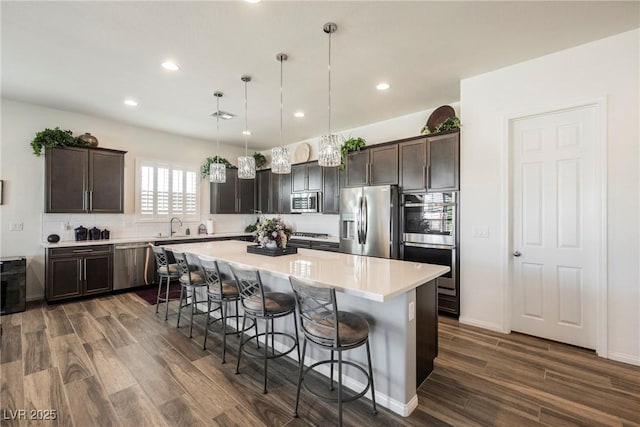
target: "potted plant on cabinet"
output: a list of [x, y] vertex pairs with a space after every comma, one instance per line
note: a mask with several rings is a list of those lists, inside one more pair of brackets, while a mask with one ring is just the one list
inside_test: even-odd
[[224, 164], [227, 169], [235, 169], [236, 167], [230, 163], [227, 159], [217, 156], [208, 157], [201, 166], [201, 175], [202, 179], [208, 178], [210, 171], [210, 165], [213, 163], [219, 163]]
[[43, 148], [49, 148], [63, 146], [85, 146], [84, 141], [74, 138], [71, 130], [61, 130], [58, 126], [54, 129], [47, 128], [37, 133], [33, 140], [31, 141], [31, 145], [33, 152], [36, 156], [40, 156]]
[[261, 169], [266, 165], [267, 161], [266, 157], [261, 153], [257, 152], [254, 152], [253, 155], [255, 161], [255, 165], [256, 169]]
[[366, 139], [359, 137], [350, 137], [349, 139], [345, 140], [341, 147], [341, 159], [340, 170], [344, 170], [345, 167], [344, 160], [347, 154], [352, 151], [359, 151], [362, 147], [366, 145]]

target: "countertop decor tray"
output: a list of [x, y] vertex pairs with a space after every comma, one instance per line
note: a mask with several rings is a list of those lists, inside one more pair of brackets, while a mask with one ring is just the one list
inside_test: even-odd
[[289, 246], [283, 249], [278, 247], [274, 248], [270, 248], [262, 247], [259, 245], [251, 245], [247, 247], [247, 252], [257, 254], [275, 257], [275, 256], [279, 256], [293, 254], [297, 254], [297, 247], [293, 247]]

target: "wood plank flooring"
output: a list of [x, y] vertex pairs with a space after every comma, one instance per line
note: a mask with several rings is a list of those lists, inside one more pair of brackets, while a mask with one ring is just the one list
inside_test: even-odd
[[[297, 373], [295, 362], [285, 358], [270, 362], [269, 394], [262, 395], [262, 362], [243, 357], [240, 375], [234, 375], [237, 338], [228, 337], [227, 364], [221, 364], [219, 334], [209, 335], [208, 351], [201, 350], [203, 331], [202, 325], [194, 326], [194, 338], [189, 340], [187, 321], [179, 330], [175, 328], [176, 313], [172, 310], [168, 323], [149, 305], [134, 294], [128, 293], [51, 306], [41, 303], [30, 303], [26, 312], [3, 316], [0, 361], [0, 425], [95, 426], [327, 426], [337, 424], [336, 407], [302, 392], [298, 419], [291, 416], [295, 396]], [[591, 351], [519, 334], [504, 335], [458, 324], [453, 318], [440, 317], [440, 350], [433, 373], [418, 390], [419, 406], [410, 417], [399, 417], [381, 407], [377, 416], [370, 415], [370, 401], [362, 400], [345, 405], [344, 424], [348, 426], [378, 425], [391, 426], [543, 426], [640, 426], [640, 368], [599, 358]], [[40, 421], [11, 419], [18, 409], [57, 410], [56, 420]]]

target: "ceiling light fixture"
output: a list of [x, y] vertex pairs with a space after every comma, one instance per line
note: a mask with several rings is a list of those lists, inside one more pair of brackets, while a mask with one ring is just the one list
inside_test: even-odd
[[388, 90], [390, 87], [391, 86], [387, 83], [386, 83], [382, 82], [384, 83], [379, 83], [376, 87], [377, 90], [381, 91]]
[[272, 149], [272, 173], [279, 174], [287, 174], [291, 173], [291, 159], [289, 149], [283, 146], [283, 64], [288, 58], [287, 54], [282, 53], [276, 54], [276, 58], [280, 63], [280, 146]]
[[124, 99], [124, 104], [131, 107], [135, 107], [138, 106], [138, 102], [132, 99], [126, 99], [125, 101]]
[[238, 157], [238, 178], [243, 179], [254, 179], [256, 174], [255, 161], [254, 156], [248, 156], [248, 135], [251, 133], [248, 131], [247, 98], [247, 83], [251, 81], [251, 77], [247, 75], [242, 75], [241, 79], [244, 83], [245, 97], [244, 95], [245, 117], [245, 130], [243, 133], [245, 136], [245, 156]]
[[318, 159], [319, 165], [323, 167], [335, 167], [341, 165], [341, 141], [338, 135], [331, 133], [331, 34], [337, 30], [337, 24], [330, 22], [323, 25], [323, 31], [329, 35], [329, 45], [328, 78], [328, 133], [321, 136]]
[[248, 3], [255, 4], [260, 2], [262, 0], [244, 0]]
[[170, 71], [178, 71], [179, 69], [178, 65], [171, 61], [166, 61], [162, 63], [162, 67]]
[[[219, 130], [220, 114], [216, 115], [216, 144], [217, 142], [216, 151], [217, 153], [215, 163], [210, 164], [209, 174], [209, 178], [210, 182], [215, 183], [226, 183], [226, 166], [220, 162], [219, 139]], [[216, 98], [217, 113], [220, 113], [220, 109], [219, 105], [220, 99], [223, 95], [223, 93], [218, 91], [213, 94]]]
[[242, 134], [248, 136], [252, 135], [250, 134], [252, 133], [248, 130], [244, 130], [243, 132], [242, 130]]
[[305, 113], [301, 111], [297, 111], [299, 112], [295, 112], [294, 115], [297, 118], [301, 118], [305, 117]]

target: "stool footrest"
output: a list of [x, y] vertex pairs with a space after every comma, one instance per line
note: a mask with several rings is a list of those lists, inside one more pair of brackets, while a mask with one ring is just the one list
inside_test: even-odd
[[[325, 395], [311, 389], [305, 381], [305, 376], [317, 366], [328, 364], [338, 364], [337, 360], [332, 361], [330, 360], [324, 360], [315, 363], [305, 368], [304, 369], [301, 381], [305, 389], [311, 394], [325, 401], [336, 403], [338, 402], [338, 398]], [[364, 396], [371, 386], [371, 380], [367, 371], [363, 367], [356, 363], [351, 361], [344, 361], [343, 359], [342, 364], [351, 366], [359, 370], [364, 375], [367, 380], [366, 387], [360, 392], [355, 395], [346, 398], [342, 397], [342, 403], [356, 400]], [[343, 383], [343, 389], [345, 387]]]

